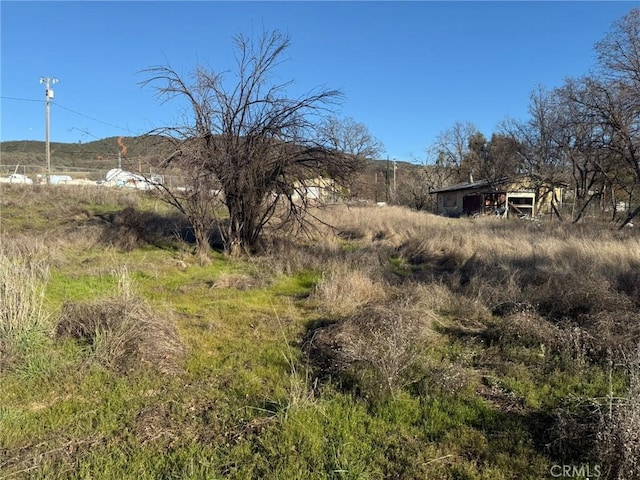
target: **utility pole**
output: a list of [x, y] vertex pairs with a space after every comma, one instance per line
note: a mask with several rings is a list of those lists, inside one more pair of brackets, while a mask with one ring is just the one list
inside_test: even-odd
[[387, 156], [386, 162], [385, 183], [385, 199], [387, 204], [389, 203], [390, 199], [390, 166], [389, 157]]
[[397, 192], [396, 194], [397, 188], [396, 176], [397, 164], [395, 157], [393, 160], [393, 197], [394, 203], [396, 202], [397, 198]]
[[47, 180], [47, 185], [51, 183], [50, 145], [50, 100], [54, 98], [54, 93], [51, 88], [51, 84], [59, 83], [57, 78], [41, 77], [40, 82], [41, 84], [46, 83], [45, 97], [46, 95], [46, 152], [47, 172], [46, 176]]

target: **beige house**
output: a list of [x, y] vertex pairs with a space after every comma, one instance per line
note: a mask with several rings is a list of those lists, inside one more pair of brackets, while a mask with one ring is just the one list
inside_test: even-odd
[[534, 218], [542, 213], [549, 213], [553, 207], [557, 208], [562, 201], [562, 188], [558, 187], [554, 191], [540, 192], [530, 187], [524, 179], [514, 180], [496, 182], [481, 181], [457, 184], [429, 192], [437, 196], [436, 207], [436, 213], [451, 217], [485, 215], [496, 215], [504, 217], [512, 216]]
[[343, 189], [332, 179], [319, 176], [314, 178], [298, 181], [294, 185], [294, 191], [292, 196], [292, 200], [297, 201], [310, 201], [320, 203], [329, 203], [337, 201]]

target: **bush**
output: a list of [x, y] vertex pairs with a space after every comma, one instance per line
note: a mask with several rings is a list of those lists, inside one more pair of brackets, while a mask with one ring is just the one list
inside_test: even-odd
[[179, 371], [179, 363], [184, 351], [174, 320], [168, 313], [159, 313], [146, 302], [133, 294], [129, 275], [124, 271], [119, 277], [120, 294], [116, 297], [87, 302], [68, 302], [63, 305], [60, 319], [56, 328], [56, 337], [61, 338], [71, 338], [87, 344], [91, 348], [92, 356], [100, 365], [121, 373], [126, 373], [145, 368], [156, 369], [164, 373], [174, 373]]
[[419, 379], [413, 377], [420, 353], [420, 349], [431, 331], [430, 323], [434, 316], [415, 307], [410, 298], [400, 298], [383, 305], [370, 305], [336, 323], [317, 329], [306, 344], [306, 349], [315, 365], [320, 368], [322, 375], [336, 375], [343, 380], [346, 387], [355, 387], [365, 396], [392, 393], [397, 389]]

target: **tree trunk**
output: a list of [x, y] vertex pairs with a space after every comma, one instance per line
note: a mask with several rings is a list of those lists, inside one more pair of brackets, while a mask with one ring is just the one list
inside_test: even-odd
[[201, 265], [207, 265], [211, 263], [210, 254], [211, 248], [209, 240], [209, 228], [196, 222], [192, 223], [194, 234], [196, 243], [196, 247], [195, 254], [198, 260]]
[[635, 210], [631, 211], [629, 211], [629, 213], [626, 218], [621, 224], [619, 228], [620, 229], [622, 229], [628, 224], [637, 216], [640, 214], [640, 204]]
[[238, 256], [244, 253], [249, 253], [255, 250], [261, 231], [261, 226], [257, 220], [261, 213], [261, 205], [253, 199], [250, 201], [241, 201], [238, 196], [231, 199], [228, 197], [227, 202], [227, 206], [229, 213], [229, 220], [225, 242], [225, 249], [226, 253], [232, 256]]

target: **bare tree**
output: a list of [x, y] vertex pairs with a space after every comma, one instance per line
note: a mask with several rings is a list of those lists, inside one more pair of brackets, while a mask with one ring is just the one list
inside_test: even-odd
[[432, 166], [422, 165], [413, 169], [409, 175], [405, 175], [400, 184], [398, 190], [398, 195], [396, 200], [398, 204], [407, 206], [412, 209], [417, 210], [435, 210], [435, 197], [430, 192], [442, 186], [438, 175], [440, 172]]
[[365, 159], [379, 159], [385, 149], [381, 141], [373, 136], [366, 125], [355, 120], [349, 117], [342, 119], [335, 117], [329, 117], [322, 125], [319, 132], [324, 142], [328, 143], [334, 150]]
[[[628, 192], [636, 191], [640, 184], [640, 112], [635, 95], [631, 95], [629, 90], [615, 83], [605, 83], [596, 79], [588, 78], [584, 80], [586, 91], [590, 94], [574, 98], [578, 102], [582, 102], [582, 106], [588, 109], [597, 123], [599, 150], [610, 159], [607, 173], [610, 177], [615, 172], [616, 176]], [[640, 201], [635, 209], [630, 209], [626, 217], [621, 223], [621, 227], [629, 222], [640, 213]]]
[[432, 159], [430, 163], [439, 169], [452, 175], [451, 180], [455, 182], [467, 181], [473, 172], [470, 171], [469, 165], [465, 165], [465, 160], [468, 159], [470, 151], [469, 144], [469, 139], [478, 133], [478, 129], [470, 122], [456, 122], [452, 127], [440, 133], [433, 144], [427, 148], [427, 155]]
[[571, 167], [571, 176], [573, 180], [574, 200], [573, 204], [572, 217], [573, 223], [578, 222], [595, 199], [602, 199], [605, 191], [610, 183], [606, 162], [597, 146], [598, 128], [592, 117], [591, 112], [578, 102], [571, 100], [587, 94], [575, 80], [567, 80], [564, 86], [555, 90], [553, 94], [557, 97], [558, 123], [555, 135], [560, 153], [566, 158]]
[[558, 201], [555, 197], [556, 187], [564, 185], [569, 171], [568, 163], [559, 143], [558, 136], [560, 121], [557, 98], [554, 94], [539, 86], [531, 93], [529, 109], [529, 118], [525, 121], [508, 120], [503, 123], [502, 128], [504, 135], [511, 138], [517, 147], [516, 151], [522, 171], [526, 174], [540, 201], [552, 195], [551, 205], [555, 214], [561, 219], [560, 211], [556, 208]]
[[[182, 211], [192, 213], [189, 218], [196, 232], [199, 253], [208, 254], [208, 233], [211, 229], [210, 215], [215, 216], [226, 251], [233, 254], [253, 251], [258, 245], [265, 226], [279, 214], [279, 226], [305, 223], [306, 202], [305, 181], [318, 176], [328, 177], [345, 184], [362, 161], [359, 157], [345, 155], [320, 133], [320, 125], [342, 97], [340, 91], [318, 88], [293, 99], [285, 93], [292, 82], [276, 83], [273, 75], [290, 43], [290, 37], [275, 31], [265, 33], [255, 42], [241, 34], [234, 37], [236, 67], [234, 80], [226, 81], [225, 74], [199, 67], [188, 80], [169, 66], [158, 66], [145, 70], [149, 78], [142, 84], [153, 84], [159, 96], [164, 102], [177, 97], [188, 104], [185, 124], [162, 129], [161, 133], [171, 136], [176, 142], [175, 154], [164, 163], [165, 168], [180, 168], [193, 183], [184, 187], [191, 195], [177, 194], [175, 189], [162, 188], [163, 197]], [[216, 208], [216, 203], [223, 207], [224, 213]]]
[[[609, 33], [595, 46], [602, 81], [593, 81], [590, 87], [594, 92], [593, 101], [590, 106], [599, 118], [603, 128], [609, 132], [607, 140], [603, 146], [620, 157], [629, 169], [634, 184], [630, 190], [637, 190], [640, 185], [640, 8], [636, 8], [614, 23]], [[629, 209], [628, 215], [621, 224], [621, 229], [640, 213], [640, 200], [634, 209]]]
[[605, 79], [623, 84], [635, 90], [637, 94], [640, 90], [640, 8], [635, 7], [629, 13], [614, 23], [611, 29], [602, 40], [596, 43], [595, 48], [597, 54], [598, 64]]

